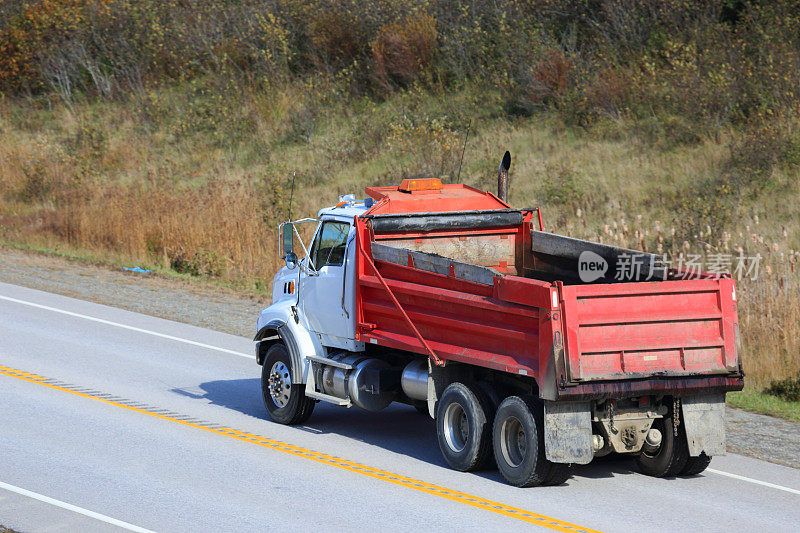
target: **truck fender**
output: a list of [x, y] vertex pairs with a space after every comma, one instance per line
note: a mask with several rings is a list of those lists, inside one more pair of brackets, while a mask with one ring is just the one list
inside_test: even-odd
[[284, 326], [286, 322], [276, 319], [274, 319], [260, 328], [255, 336], [253, 340], [256, 342], [256, 360], [259, 365], [263, 365], [266, 353], [272, 345], [282, 340], [278, 329]]
[[681, 398], [682, 421], [684, 425], [690, 456], [695, 457], [704, 452], [708, 456], [726, 455], [725, 434], [725, 393], [713, 393], [685, 396]]
[[258, 364], [263, 364], [266, 353], [273, 344], [282, 341], [286, 346], [292, 362], [292, 383], [299, 384], [305, 383], [305, 378], [308, 364], [307, 355], [316, 356], [325, 356], [325, 351], [314, 334], [306, 329], [299, 318], [295, 319], [300, 310], [290, 308], [292, 302], [283, 300], [269, 307], [260, 314], [258, 321], [258, 331], [254, 339], [256, 343], [256, 357]]
[[427, 400], [429, 413], [432, 418], [436, 418], [436, 410], [438, 401], [447, 386], [454, 382], [459, 382], [466, 383], [472, 381], [472, 376], [469, 365], [450, 364], [443, 366], [434, 365], [429, 357], [428, 362], [428, 372], [429, 370]]
[[582, 402], [554, 401], [544, 400], [544, 438], [546, 459], [556, 463], [588, 464], [594, 457], [592, 430], [591, 423], [591, 410], [589, 402]]

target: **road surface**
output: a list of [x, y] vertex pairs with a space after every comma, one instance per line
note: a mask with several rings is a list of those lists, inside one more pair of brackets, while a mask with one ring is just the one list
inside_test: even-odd
[[504, 484], [496, 470], [472, 474], [449, 471], [439, 454], [433, 421], [400, 404], [377, 414], [319, 404], [306, 426], [286, 427], [267, 421], [260, 395], [260, 368], [255, 364], [251, 340], [0, 282], [0, 524], [22, 531], [263, 531], [268, 529], [330, 531], [492, 531], [497, 530], [646, 531], [800, 531], [800, 471], [736, 455], [715, 458], [709, 471], [695, 478], [660, 480], [639, 475], [629, 459], [605, 459], [577, 469], [566, 485], [522, 490]]

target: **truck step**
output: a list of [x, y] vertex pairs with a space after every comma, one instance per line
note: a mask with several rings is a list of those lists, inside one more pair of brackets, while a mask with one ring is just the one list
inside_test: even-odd
[[310, 361], [334, 367], [339, 368], [346, 370], [352, 370], [353, 366], [349, 364], [336, 361], [328, 358], [311, 355], [305, 355], [306, 359]]
[[305, 395], [310, 398], [316, 399], [331, 403], [335, 405], [349, 407], [352, 405], [351, 401], [348, 399], [340, 398], [322, 393], [314, 391], [310, 391], [306, 390]]

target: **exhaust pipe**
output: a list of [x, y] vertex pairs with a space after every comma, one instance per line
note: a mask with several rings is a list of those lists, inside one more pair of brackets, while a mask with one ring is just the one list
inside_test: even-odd
[[508, 190], [508, 173], [511, 162], [510, 152], [506, 150], [498, 169], [498, 193], [497, 195], [502, 201], [507, 202]]

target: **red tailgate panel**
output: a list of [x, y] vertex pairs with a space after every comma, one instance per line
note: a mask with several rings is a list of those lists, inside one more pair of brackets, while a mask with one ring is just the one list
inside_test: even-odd
[[738, 362], [735, 350], [736, 315], [733, 283], [731, 279], [693, 280], [597, 285], [578, 285], [562, 287], [561, 291], [567, 342], [570, 381], [580, 381], [665, 375], [720, 374], [738, 370]]

